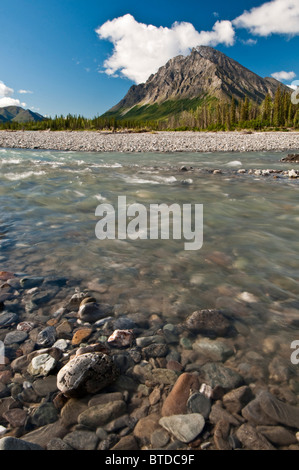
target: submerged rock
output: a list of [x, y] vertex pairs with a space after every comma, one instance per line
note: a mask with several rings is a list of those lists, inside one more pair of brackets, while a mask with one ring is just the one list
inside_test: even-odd
[[119, 376], [119, 371], [111, 357], [105, 354], [97, 352], [99, 353], [87, 353], [77, 356], [69, 361], [59, 372], [57, 376], [57, 388], [65, 395], [71, 397], [80, 396], [91, 393], [96, 393], [107, 386], [113, 383]]
[[193, 414], [174, 415], [166, 417], [162, 417], [159, 421], [159, 424], [174, 435], [177, 439], [184, 443], [188, 443], [194, 440], [202, 431], [205, 425], [205, 421], [202, 415], [195, 413], [191, 413]]
[[189, 330], [193, 332], [206, 334], [208, 336], [224, 336], [227, 334], [230, 327], [230, 323], [226, 317], [218, 310], [212, 309], [206, 309], [204, 310], [199, 310], [194, 312], [188, 317], [186, 321], [186, 325]]
[[177, 380], [171, 391], [167, 397], [163, 405], [161, 412], [162, 416], [169, 416], [179, 414], [187, 413], [187, 404], [189, 397], [192, 392], [198, 391], [199, 387], [198, 377], [189, 373], [183, 373]]

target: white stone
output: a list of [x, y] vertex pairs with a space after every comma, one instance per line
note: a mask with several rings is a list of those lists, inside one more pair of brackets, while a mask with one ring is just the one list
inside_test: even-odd
[[46, 353], [34, 357], [28, 367], [28, 372], [32, 375], [40, 375], [44, 376], [48, 375], [51, 370], [56, 366], [56, 360], [50, 355]]

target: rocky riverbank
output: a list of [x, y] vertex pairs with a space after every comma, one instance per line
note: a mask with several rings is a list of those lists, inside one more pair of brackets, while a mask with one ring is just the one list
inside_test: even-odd
[[[165, 321], [158, 314], [134, 313], [126, 315], [118, 314], [117, 307], [103, 302], [104, 285], [94, 283], [89, 291], [76, 290], [73, 282], [65, 278], [58, 279], [28, 276], [1, 271], [0, 276], [0, 336], [4, 352], [0, 366], [0, 449], [95, 450], [181, 449], [204, 450], [225, 450], [242, 449], [255, 450], [298, 449], [299, 408], [298, 404], [299, 382], [295, 371], [290, 370], [289, 352], [273, 337], [266, 337], [261, 345], [263, 357], [255, 351], [245, 350], [250, 328], [221, 310], [209, 309], [192, 311], [183, 322], [175, 325]], [[242, 296], [247, 302], [255, 301], [245, 291]], [[64, 302], [56, 300], [65, 296]]]
[[0, 131], [0, 148], [49, 149], [64, 151], [86, 151], [109, 152], [214, 152], [225, 151], [234, 152], [267, 151], [283, 151], [299, 149], [299, 132], [200, 132], [168, 132], [132, 133], [83, 132], [79, 132], [17, 131]]

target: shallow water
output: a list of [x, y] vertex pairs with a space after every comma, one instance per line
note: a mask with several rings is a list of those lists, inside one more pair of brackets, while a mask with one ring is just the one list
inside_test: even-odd
[[[255, 350], [263, 361], [265, 339], [270, 337], [278, 341], [279, 354], [297, 375], [297, 367], [290, 363], [290, 342], [299, 339], [298, 324], [299, 302], [299, 250], [298, 231], [299, 215], [299, 181], [295, 179], [236, 175], [237, 169], [290, 169], [294, 166], [278, 162], [287, 152], [243, 153], [109, 154], [70, 152], [32, 151], [1, 149], [0, 154], [0, 270], [46, 277], [64, 277], [73, 280], [70, 295], [74, 292], [74, 285], [85, 290], [95, 281], [104, 287], [99, 299], [115, 305], [118, 314], [142, 312], [148, 315], [157, 314], [166, 322], [179, 323], [195, 310], [202, 308], [222, 308], [231, 318], [243, 340], [235, 345], [244, 356]], [[117, 196], [127, 196], [127, 205], [137, 202], [147, 206], [153, 203], [204, 204], [203, 247], [197, 251], [184, 251], [184, 240], [98, 240], [95, 235], [95, 227], [99, 218], [94, 215], [98, 204], [107, 203], [117, 206]], [[223, 175], [178, 171], [183, 164], [195, 168], [224, 169]], [[50, 300], [50, 306], [60, 306], [62, 292]]]

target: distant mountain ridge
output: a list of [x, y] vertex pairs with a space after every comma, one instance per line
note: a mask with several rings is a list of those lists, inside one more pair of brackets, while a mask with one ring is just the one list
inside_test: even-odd
[[32, 111], [28, 109], [27, 110], [21, 107], [17, 106], [10, 106], [6, 107], [0, 108], [0, 123], [11, 122], [23, 123], [30, 122], [34, 121], [35, 122], [44, 120], [44, 117], [40, 114]]
[[169, 60], [164, 66], [160, 67], [156, 74], [151, 75], [145, 83], [138, 85], [133, 85], [122, 100], [103, 115], [103, 117], [114, 117], [118, 119], [137, 119], [146, 116], [153, 119], [166, 117], [176, 112], [192, 109], [212, 99], [231, 100], [232, 96], [238, 101], [242, 101], [246, 97], [251, 101], [260, 104], [268, 94], [273, 98], [278, 87], [290, 91], [290, 89], [273, 78], [262, 78], [223, 53], [209, 46], [199, 46], [192, 49], [191, 53], [187, 56], [180, 55]]

